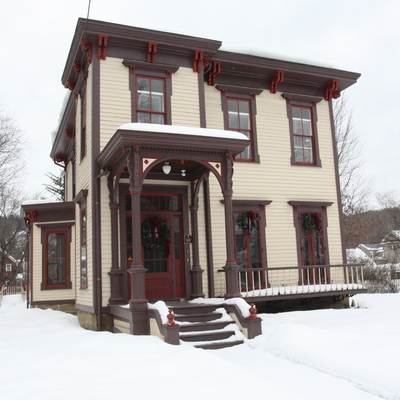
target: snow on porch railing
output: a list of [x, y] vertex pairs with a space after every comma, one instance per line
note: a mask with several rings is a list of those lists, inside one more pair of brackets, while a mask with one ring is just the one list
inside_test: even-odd
[[[318, 293], [351, 291], [357, 289], [364, 289], [363, 264], [343, 264], [339, 265], [305, 266], [291, 267], [240, 269], [238, 273], [239, 285], [241, 293], [244, 298], [249, 297], [265, 297], [281, 295], [300, 295], [310, 293]], [[221, 278], [225, 275], [221, 273]]]

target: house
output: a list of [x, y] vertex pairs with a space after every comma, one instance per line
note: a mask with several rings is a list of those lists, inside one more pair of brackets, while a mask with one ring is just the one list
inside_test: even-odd
[[391, 230], [382, 240], [381, 244], [383, 247], [384, 254], [386, 259], [388, 263], [396, 264], [400, 264], [400, 230]]
[[31, 305], [76, 310], [81, 324], [86, 328], [147, 333], [151, 330], [149, 303], [200, 298], [244, 299], [258, 303], [274, 300], [348, 296], [363, 290], [359, 266], [347, 266], [343, 239], [338, 170], [332, 114], [332, 100], [358, 80], [359, 73], [220, 50], [222, 42], [79, 18], [61, 80], [70, 93], [50, 155], [66, 172], [66, 201], [61, 203], [24, 203], [23, 210], [30, 233], [29, 289]]
[[1, 273], [0, 278], [0, 288], [8, 283], [14, 275], [18, 264], [17, 260], [9, 254], [0, 250], [0, 269]]
[[376, 263], [379, 264], [383, 264], [387, 262], [387, 258], [385, 257], [385, 253], [384, 248], [382, 244], [360, 244], [358, 247], [367, 256]]

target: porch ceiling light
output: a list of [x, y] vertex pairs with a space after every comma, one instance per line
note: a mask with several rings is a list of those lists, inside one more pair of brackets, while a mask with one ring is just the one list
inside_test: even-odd
[[182, 168], [181, 173], [182, 177], [186, 176], [186, 170], [183, 170]]
[[171, 170], [171, 165], [170, 167], [169, 162], [164, 162], [164, 164], [162, 168], [162, 169], [165, 174], [169, 174]]

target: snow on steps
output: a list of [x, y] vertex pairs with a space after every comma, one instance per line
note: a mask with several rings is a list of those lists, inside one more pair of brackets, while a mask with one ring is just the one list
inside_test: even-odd
[[206, 305], [202, 304], [188, 305], [180, 305], [170, 306], [175, 315], [175, 320], [180, 326], [180, 340], [181, 344], [191, 345], [197, 348], [208, 349], [219, 349], [233, 346], [244, 343], [244, 337], [233, 320], [220, 305]]

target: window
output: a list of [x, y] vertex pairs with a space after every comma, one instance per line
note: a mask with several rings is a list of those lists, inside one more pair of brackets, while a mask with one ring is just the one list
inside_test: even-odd
[[[250, 140], [254, 139], [253, 138], [251, 126], [251, 122], [250, 101], [246, 100], [242, 100], [230, 98], [227, 98], [228, 107], [228, 129], [239, 132], [243, 134]], [[236, 160], [245, 160], [249, 161], [253, 160], [253, 144], [251, 143], [243, 152], [236, 156]]]
[[81, 142], [80, 140], [81, 148], [81, 160], [85, 157], [87, 150], [87, 137], [86, 126], [87, 114], [86, 93], [86, 89], [85, 87], [83, 91], [81, 94]]
[[[298, 202], [292, 201], [288, 203], [293, 206], [294, 218], [294, 223], [296, 230], [298, 257], [298, 265], [303, 267], [314, 266], [321, 266], [328, 265], [329, 261], [327, 241], [327, 218], [326, 207], [333, 203], [304, 202], [302, 201]], [[305, 268], [300, 275], [300, 284], [329, 283], [328, 270], [325, 268]]]
[[84, 289], [88, 287], [87, 276], [87, 225], [86, 206], [86, 202], [84, 202], [84, 207], [81, 208], [80, 213], [80, 230], [81, 252], [81, 263], [80, 270], [81, 274], [80, 281], [80, 289]]
[[235, 251], [237, 264], [242, 271], [240, 275], [241, 285], [241, 290], [249, 290], [255, 288], [266, 287], [267, 276], [266, 271], [261, 271], [260, 268], [266, 268], [267, 264], [265, 248], [265, 206], [271, 201], [257, 201], [233, 200], [233, 215], [235, 231]]
[[321, 166], [321, 161], [319, 157], [319, 151], [317, 129], [317, 113], [316, 104], [323, 98], [286, 93], [282, 95], [287, 100], [287, 115], [289, 120], [291, 149], [291, 165]]
[[12, 264], [6, 264], [6, 272], [11, 272], [12, 270]]
[[293, 106], [292, 109], [293, 137], [295, 164], [314, 164], [315, 157], [314, 152], [315, 146], [311, 121], [311, 108]]
[[70, 278], [70, 254], [71, 232], [71, 224], [47, 224], [45, 225], [38, 225], [42, 230], [41, 240], [42, 242], [42, 277], [41, 290], [54, 289], [68, 289], [72, 287], [72, 284]]
[[135, 122], [172, 125], [171, 108], [172, 84], [171, 79], [172, 74], [178, 70], [179, 66], [170, 64], [152, 63], [129, 60], [125, 59], [122, 64], [129, 68], [129, 88], [131, 92], [131, 114], [132, 122]]
[[137, 121], [142, 123], [165, 124], [165, 106], [164, 101], [165, 95], [165, 85], [163, 79], [142, 77], [137, 77]]
[[262, 90], [243, 87], [234, 87], [227, 85], [216, 85], [217, 89], [221, 91], [222, 103], [222, 109], [224, 117], [224, 127], [225, 129], [239, 132], [245, 135], [251, 142], [249, 146], [241, 153], [237, 155], [235, 159], [236, 161], [259, 162], [258, 147], [256, 133], [256, 105], [255, 96], [261, 93]]

